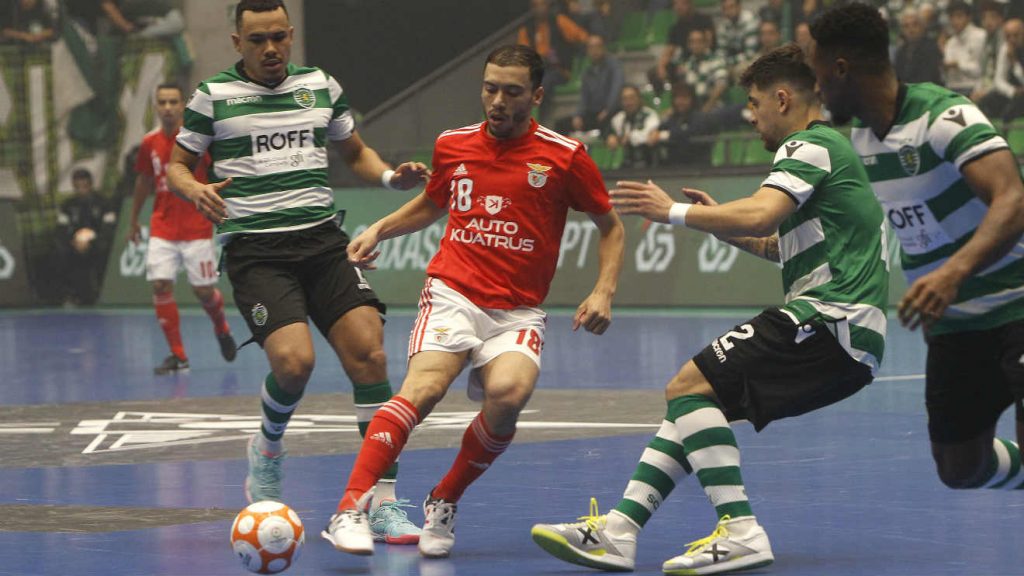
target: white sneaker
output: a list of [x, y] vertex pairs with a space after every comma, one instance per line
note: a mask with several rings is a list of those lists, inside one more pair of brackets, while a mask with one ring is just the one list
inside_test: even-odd
[[424, 525], [419, 538], [418, 547], [422, 556], [429, 558], [444, 558], [448, 557], [455, 541], [454, 533], [457, 504], [434, 498], [429, 493], [423, 504], [424, 514]]
[[367, 514], [360, 509], [347, 509], [333, 515], [327, 527], [321, 532], [321, 536], [333, 544], [337, 550], [356, 555], [372, 555], [374, 551], [374, 540], [369, 524]]
[[722, 517], [713, 533], [707, 537], [689, 544], [690, 548], [684, 554], [667, 560], [663, 565], [663, 573], [671, 575], [696, 575], [715, 574], [761, 567], [771, 564], [774, 560], [767, 534], [752, 516], [733, 519], [727, 515]]
[[531, 530], [532, 539], [543, 549], [557, 558], [575, 564], [608, 571], [632, 571], [635, 565], [636, 547], [636, 536], [628, 533], [621, 536], [613, 536], [606, 531], [607, 515], [599, 515], [596, 498], [590, 498], [590, 515], [580, 517], [581, 522], [558, 524], [536, 524]]

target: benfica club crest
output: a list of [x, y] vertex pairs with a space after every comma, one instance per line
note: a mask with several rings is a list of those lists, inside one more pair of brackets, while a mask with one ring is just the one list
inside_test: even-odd
[[528, 176], [528, 181], [531, 186], [535, 188], [541, 188], [546, 184], [547, 178], [547, 173], [552, 167], [539, 164], [530, 163], [526, 163], [529, 169]]

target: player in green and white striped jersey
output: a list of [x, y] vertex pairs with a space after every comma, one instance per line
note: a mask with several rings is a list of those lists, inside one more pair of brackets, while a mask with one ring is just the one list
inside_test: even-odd
[[[393, 171], [358, 137], [345, 95], [337, 82], [322, 70], [289, 63], [293, 32], [282, 0], [243, 0], [236, 5], [236, 32], [231, 36], [241, 61], [200, 84], [189, 102], [168, 171], [169, 185], [217, 225], [218, 238], [224, 243], [224, 263], [234, 290], [234, 298], [256, 341], [264, 348], [271, 368], [261, 390], [263, 423], [248, 447], [249, 470], [244, 491], [249, 501], [280, 500], [284, 431], [303, 394], [314, 364], [314, 348], [307, 318], [311, 318], [333, 347], [353, 385], [353, 395], [361, 431], [376, 411], [393, 393], [387, 377], [381, 316], [385, 309], [361, 273], [346, 260], [347, 235], [340, 230], [327, 172], [327, 143], [333, 141], [351, 170], [364, 180], [402, 189], [414, 188], [427, 176], [425, 165], [406, 162]], [[377, 486], [370, 508], [372, 526], [381, 540], [410, 545], [418, 540], [419, 529], [410, 523], [394, 496], [394, 469]], [[190, 169], [205, 151], [213, 158], [208, 184], [197, 183]]]
[[860, 2], [827, 11], [811, 26], [816, 48], [811, 59], [825, 100], [837, 122], [857, 118], [851, 136], [891, 226], [900, 239], [902, 264], [910, 286], [899, 305], [900, 320], [912, 329], [923, 324], [928, 348], [926, 395], [932, 450], [940, 479], [952, 488], [1024, 488], [1019, 444], [995, 436], [995, 424], [1006, 408], [1017, 403], [1017, 443], [1024, 439], [1024, 296], [1024, 186], [1013, 154], [985, 116], [968, 99], [933, 84], [900, 84], [888, 60], [888, 27], [877, 10]]
[[714, 506], [719, 523], [714, 532], [662, 566], [667, 574], [712, 574], [766, 565], [774, 561], [768, 537], [754, 516], [741, 477], [739, 451], [729, 421], [747, 418], [759, 431], [773, 420], [800, 415], [844, 399], [870, 383], [884, 353], [888, 283], [883, 214], [873, 199], [865, 171], [847, 140], [822, 121], [813, 75], [797, 45], [788, 45], [762, 56], [745, 71], [740, 81], [747, 87], [754, 125], [768, 149], [777, 151], [771, 172], [751, 197], [719, 205], [702, 191], [683, 189], [694, 204], [677, 204], [654, 183], [622, 182], [611, 192], [613, 205], [621, 212], [710, 232], [752, 253], [782, 264], [785, 305], [768, 310], [719, 338], [683, 366], [666, 387], [667, 414], [658, 433], [645, 450], [619, 504], [607, 516], [599, 516], [593, 503], [591, 515], [584, 523], [534, 526], [534, 540], [555, 556], [574, 563], [609, 570], [633, 568], [637, 534], [681, 479], [694, 473]]

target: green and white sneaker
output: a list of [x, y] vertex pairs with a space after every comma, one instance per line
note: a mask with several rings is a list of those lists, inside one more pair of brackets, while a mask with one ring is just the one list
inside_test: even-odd
[[282, 463], [285, 456], [284, 452], [276, 456], [269, 456], [262, 453], [256, 446], [256, 435], [249, 439], [247, 450], [249, 471], [245, 481], [244, 488], [247, 501], [250, 503], [268, 500], [281, 502], [281, 487], [283, 476]]
[[599, 515], [596, 498], [590, 498], [590, 514], [579, 518], [580, 522], [559, 524], [536, 524], [531, 530], [532, 539], [544, 550], [557, 558], [570, 563], [607, 571], [631, 571], [635, 568], [636, 540], [633, 534], [613, 535], [606, 531], [607, 515]]
[[402, 508], [416, 508], [406, 499], [386, 500], [381, 502], [378, 507], [369, 513], [369, 522], [374, 541], [383, 542], [399, 545], [409, 545], [418, 544], [420, 537], [421, 529], [409, 520], [407, 512]]
[[767, 534], [752, 515], [733, 519], [727, 515], [722, 517], [713, 533], [707, 537], [689, 544], [689, 548], [684, 554], [667, 560], [663, 565], [663, 573], [671, 575], [697, 575], [716, 574], [757, 568], [771, 564], [774, 560]]

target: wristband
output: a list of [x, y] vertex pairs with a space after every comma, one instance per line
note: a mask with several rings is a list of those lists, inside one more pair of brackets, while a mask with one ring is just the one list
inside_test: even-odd
[[395, 172], [393, 169], [386, 169], [382, 174], [381, 178], [381, 182], [383, 186], [389, 189], [394, 190], [400, 190], [391, 184], [391, 179]]
[[686, 223], [685, 221], [686, 215], [693, 204], [681, 203], [674, 203], [671, 207], [668, 215], [669, 223], [676, 226], [686, 227]]

